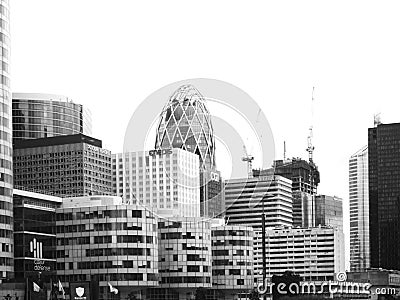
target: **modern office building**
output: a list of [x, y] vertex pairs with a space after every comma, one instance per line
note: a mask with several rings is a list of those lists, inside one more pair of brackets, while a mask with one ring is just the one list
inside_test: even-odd
[[90, 195], [111, 195], [111, 151], [102, 148], [102, 141], [80, 134], [77, 135], [59, 136], [55, 137], [29, 140], [18, 140], [14, 142], [14, 183], [16, 187], [23, 187], [41, 193], [50, 193], [56, 196], [64, 197], [68, 197]]
[[237, 294], [245, 299], [249, 292], [254, 286], [253, 261], [253, 246], [254, 232], [251, 227], [233, 225], [212, 227], [212, 287], [219, 299], [229, 299], [228, 295]]
[[263, 211], [266, 216], [266, 227], [287, 226], [291, 227], [293, 223], [292, 198], [292, 184], [291, 180], [281, 176], [273, 176], [262, 176], [250, 178], [234, 179], [225, 182], [226, 217], [229, 225], [241, 225], [250, 226], [257, 230], [261, 230], [262, 226], [261, 218]]
[[225, 205], [223, 185], [224, 183], [222, 179], [221, 174], [218, 170], [214, 169], [212, 170], [207, 170], [200, 172], [200, 199], [203, 199], [200, 202], [200, 215], [212, 218], [219, 218], [224, 216], [225, 212]]
[[156, 136], [155, 149], [159, 150], [161, 149], [180, 148], [196, 154], [200, 157], [200, 165], [201, 169], [212, 169], [215, 165], [215, 142], [211, 118], [205, 103], [205, 99], [197, 89], [191, 85], [183, 85], [174, 92], [160, 114], [160, 119]]
[[[266, 279], [270, 282], [273, 275], [281, 275], [286, 271], [292, 271], [299, 275], [303, 281], [322, 281], [335, 280], [335, 274], [345, 271], [344, 244], [343, 232], [335, 228], [327, 227], [317, 227], [315, 228], [278, 228], [266, 230]], [[262, 278], [262, 259], [256, 261], [255, 268], [255, 273], [259, 282]], [[258, 233], [255, 245], [255, 252], [262, 252], [262, 242], [261, 233]]]
[[160, 284], [159, 288], [149, 292], [152, 300], [175, 299], [187, 299], [194, 296], [197, 288], [211, 288], [212, 269], [211, 242], [211, 222], [203, 218], [176, 218], [174, 219], [160, 219], [158, 224], [159, 252], [159, 262]]
[[343, 232], [343, 200], [336, 196], [321, 195], [317, 195], [315, 199], [315, 226], [331, 226], [337, 228]]
[[[142, 299], [143, 289], [149, 287], [158, 286], [158, 255], [157, 220], [151, 211], [140, 206], [123, 203], [121, 197], [105, 196], [87, 196], [85, 197], [67, 198], [63, 199], [62, 207], [56, 211], [57, 239], [57, 275], [60, 279], [68, 295], [72, 283], [90, 286], [93, 292], [99, 295], [92, 299], [113, 299], [114, 294], [110, 293], [109, 283], [118, 290], [118, 299], [126, 299], [129, 293], [134, 293], [138, 299]], [[97, 292], [93, 290], [93, 282], [97, 283], [98, 287]]]
[[160, 115], [156, 136], [155, 149], [158, 150], [175, 148], [179, 148], [197, 154], [200, 160], [200, 188], [201, 216], [210, 217], [220, 216], [224, 214], [224, 202], [222, 190], [222, 181], [219, 173], [216, 168], [215, 159], [215, 140], [210, 115], [203, 96], [195, 87], [189, 84], [180, 86], [172, 95], [163, 109]]
[[181, 149], [168, 149], [166, 150], [157, 150], [134, 152], [113, 155], [112, 164], [113, 193], [123, 198], [125, 202], [151, 207], [159, 215], [165, 217], [200, 217], [200, 211], [199, 166], [199, 156]]
[[13, 193], [14, 209], [14, 256], [15, 278], [17, 282], [25, 282], [26, 278], [39, 282], [50, 283], [50, 277], [55, 278], [56, 272], [56, 209], [60, 207], [62, 202], [62, 198], [22, 190], [14, 189]]
[[349, 162], [349, 191], [350, 213], [350, 267], [351, 271], [362, 272], [370, 267], [369, 236], [369, 212], [368, 177], [368, 147], [364, 147], [350, 157]]
[[1, 62], [0, 69], [1, 70], [0, 79], [1, 88], [0, 89], [0, 222], [1, 226], [0, 233], [0, 280], [7, 278], [12, 278], [14, 269], [13, 262], [13, 202], [12, 198], [13, 180], [12, 155], [12, 119], [11, 102], [12, 102], [10, 89], [9, 68], [10, 37], [9, 20], [9, 1], [5, 0], [0, 2], [0, 42], [1, 40], [0, 51], [1, 55], [0, 58]]
[[314, 162], [309, 162], [299, 158], [291, 158], [293, 159], [279, 160], [275, 160], [272, 167], [270, 169], [260, 170], [253, 170], [253, 176], [255, 177], [269, 175], [279, 175], [292, 180], [293, 208], [293, 226], [306, 227], [315, 227], [315, 197], [317, 193], [317, 188], [320, 181], [320, 174], [317, 167]]
[[13, 140], [45, 138], [62, 135], [84, 134], [90, 136], [92, 133], [92, 128], [91, 113], [87, 108], [80, 104], [75, 103], [67, 97], [59, 95], [30, 93], [12, 93], [12, 100]]
[[376, 127], [368, 129], [368, 163], [369, 195], [370, 264], [371, 267], [398, 270], [400, 269], [400, 167], [400, 123], [393, 124], [377, 124]]

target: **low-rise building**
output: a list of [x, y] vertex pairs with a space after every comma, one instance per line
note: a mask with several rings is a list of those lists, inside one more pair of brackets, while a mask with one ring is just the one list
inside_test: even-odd
[[238, 299], [239, 296], [246, 297], [254, 285], [253, 262], [253, 245], [254, 233], [252, 227], [234, 225], [212, 227], [212, 289], [215, 295], [218, 295], [218, 299]]
[[[314, 228], [282, 228], [266, 229], [265, 247], [266, 253], [265, 257], [266, 261], [266, 280], [270, 281], [273, 275], [281, 275], [286, 271], [292, 271], [300, 276], [303, 281], [309, 281], [316, 282], [334, 280], [337, 273], [345, 271], [344, 248], [344, 241], [343, 232], [336, 228], [328, 227], [318, 227]], [[255, 269], [256, 283], [259, 284], [262, 280], [263, 269], [262, 242], [262, 233], [257, 231], [255, 246]]]
[[118, 289], [121, 299], [126, 298], [129, 293], [134, 293], [137, 297], [141, 297], [143, 288], [153, 286], [158, 286], [158, 255], [157, 220], [152, 212], [140, 206], [128, 204], [123, 204], [121, 197], [103, 196], [89, 196], [63, 199], [63, 205], [56, 211], [57, 239], [57, 275], [65, 287], [67, 294], [71, 284], [77, 282], [89, 285], [94, 282], [98, 283], [98, 299], [111, 299], [109, 284]]

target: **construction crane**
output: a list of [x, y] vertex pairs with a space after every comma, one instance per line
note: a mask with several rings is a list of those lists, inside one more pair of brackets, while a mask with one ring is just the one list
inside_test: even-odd
[[245, 145], [243, 145], [243, 148], [245, 156], [243, 158], [242, 156], [242, 161], [247, 162], [247, 167], [248, 177], [251, 178], [252, 176], [252, 161], [254, 160], [254, 156], [251, 155], [247, 153], [247, 150]]
[[313, 133], [313, 113], [314, 95], [314, 90], [315, 88], [313, 86], [312, 93], [312, 108], [311, 106], [312, 111], [311, 120], [311, 125], [309, 128], [309, 134], [307, 139], [308, 143], [308, 146], [306, 150], [308, 152], [309, 156], [309, 162], [312, 163], [313, 161], [313, 153], [315, 149], [315, 148], [312, 143]]

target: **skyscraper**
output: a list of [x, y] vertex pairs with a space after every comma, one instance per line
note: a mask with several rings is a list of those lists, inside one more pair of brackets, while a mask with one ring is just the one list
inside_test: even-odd
[[377, 124], [376, 127], [368, 129], [368, 165], [369, 185], [370, 251], [371, 267], [380, 267], [386, 269], [400, 269], [400, 162], [400, 123], [392, 124]]
[[113, 174], [112, 178], [113, 184], [113, 194], [121, 197], [127, 202], [150, 207], [159, 215], [165, 217], [200, 217], [199, 166], [199, 159], [197, 155], [180, 149], [158, 150], [121, 153], [119, 154], [113, 154], [112, 165]]
[[229, 225], [243, 225], [253, 227], [255, 231], [261, 231], [262, 227], [261, 216], [264, 211], [266, 218], [266, 227], [278, 227], [276, 226], [292, 227], [293, 221], [292, 217], [293, 215], [292, 207], [291, 180], [284, 177], [275, 175], [277, 176], [266, 176], [251, 178], [234, 179], [227, 181], [225, 187], [226, 210], [226, 215]]
[[205, 104], [205, 99], [195, 87], [191, 85], [184, 85], [175, 91], [161, 112], [156, 138], [155, 149], [180, 148], [196, 154], [200, 157], [200, 168], [204, 170], [215, 168], [215, 143], [210, 115]]
[[365, 146], [350, 157], [349, 162], [349, 191], [350, 213], [350, 267], [351, 271], [363, 271], [369, 268], [370, 264], [369, 239], [369, 209], [368, 186], [368, 147]]
[[336, 228], [343, 232], [343, 200], [337, 196], [319, 195], [315, 199], [315, 226], [328, 226]]
[[80, 104], [75, 103], [67, 97], [59, 95], [31, 93], [13, 93], [12, 107], [13, 135], [14, 140], [43, 138], [63, 135], [84, 134], [90, 136], [92, 132], [91, 113], [87, 108]]
[[271, 176], [261, 176], [250, 178], [235, 179], [227, 181], [225, 186], [226, 212], [226, 216], [229, 225], [242, 225], [251, 227], [255, 230], [254, 241], [254, 268], [255, 270], [254, 279], [256, 283], [261, 281], [262, 277], [261, 269], [263, 264], [262, 247], [256, 247], [257, 244], [261, 243], [262, 221], [262, 214], [265, 214], [265, 226], [270, 228], [279, 227], [292, 227], [293, 220], [292, 199], [292, 181], [282, 176], [273, 175]]
[[263, 170], [253, 170], [253, 176], [256, 177], [266, 175], [279, 175], [292, 180], [293, 206], [293, 226], [296, 227], [298, 226], [307, 228], [315, 226], [315, 196], [317, 192], [317, 188], [320, 181], [320, 174], [315, 163], [306, 161], [300, 158], [291, 158], [293, 159], [281, 160], [275, 160], [272, 168]]
[[56, 196], [65, 197], [92, 195], [110, 195], [112, 187], [111, 180], [111, 151], [102, 148], [102, 141], [82, 134], [75, 135], [66, 135], [47, 138], [36, 139], [18, 140], [14, 142], [14, 181], [15, 185], [22, 189], [30, 189], [37, 192], [44, 193], [48, 193]]
[[219, 173], [216, 169], [215, 158], [215, 140], [210, 115], [205, 103], [205, 100], [201, 93], [193, 86], [189, 84], [180, 86], [172, 95], [167, 103], [161, 112], [156, 136], [155, 149], [158, 150], [178, 148], [197, 154], [200, 160], [200, 176], [199, 180], [200, 192], [200, 216], [213, 217], [222, 215], [224, 211], [224, 202], [222, 190], [222, 181]]
[[9, 0], [2, 0], [0, 3], [0, 36], [1, 44], [0, 48], [1, 58], [1, 63], [0, 67], [1, 71], [0, 80], [1, 85], [0, 96], [0, 221], [1, 225], [0, 236], [1, 241], [0, 262], [0, 279], [12, 277], [13, 269], [13, 201], [12, 197], [13, 181], [12, 156], [12, 126], [11, 99], [9, 73], [9, 51], [10, 47], [9, 28]]

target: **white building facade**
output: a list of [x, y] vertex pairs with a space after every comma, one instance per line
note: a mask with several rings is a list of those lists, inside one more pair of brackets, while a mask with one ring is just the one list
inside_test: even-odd
[[199, 158], [197, 155], [181, 149], [165, 149], [148, 151], [130, 152], [113, 155], [112, 166], [113, 194], [122, 197], [125, 202], [141, 205], [154, 209], [155, 213], [163, 217], [200, 217]]
[[[273, 275], [281, 275], [286, 271], [292, 271], [299, 275], [303, 281], [308, 281], [317, 282], [331, 280], [335, 280], [335, 274], [345, 271], [344, 244], [343, 232], [337, 228], [327, 227], [317, 227], [313, 228], [286, 228], [266, 229], [266, 236], [265, 244], [266, 252], [266, 280], [270, 282]], [[258, 255], [258, 259], [255, 263], [255, 272], [258, 284], [262, 279], [262, 255]], [[256, 237], [255, 248], [256, 253], [262, 253], [262, 236], [260, 231]]]
[[350, 267], [351, 271], [364, 271], [370, 267], [369, 234], [369, 198], [368, 175], [368, 147], [366, 146], [350, 157], [349, 162], [349, 192], [350, 214]]
[[282, 176], [261, 176], [252, 178], [235, 179], [225, 182], [225, 189], [226, 215], [229, 225], [241, 225], [250, 226], [257, 230], [261, 230], [262, 225], [261, 218], [263, 211], [266, 216], [266, 227], [287, 226], [292, 226], [293, 222], [292, 191], [292, 181]]

